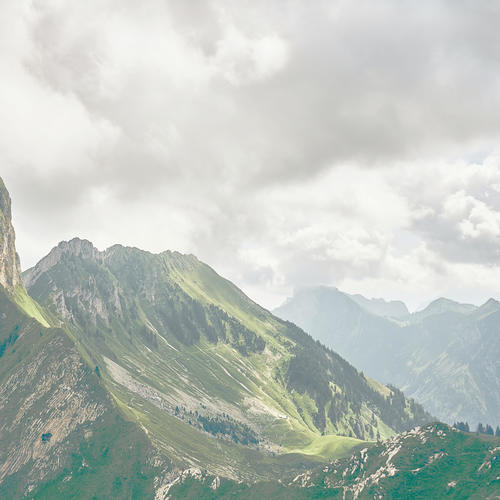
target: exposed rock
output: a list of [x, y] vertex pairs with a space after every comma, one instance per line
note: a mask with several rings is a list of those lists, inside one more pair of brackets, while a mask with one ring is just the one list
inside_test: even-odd
[[34, 267], [29, 269], [23, 273], [23, 281], [28, 289], [33, 283], [35, 283], [39, 276], [53, 267], [59, 262], [64, 255], [71, 255], [80, 256], [84, 258], [92, 258], [96, 259], [100, 258], [101, 254], [98, 249], [96, 249], [90, 241], [78, 238], [75, 238], [69, 241], [62, 241], [55, 247]]
[[21, 402], [10, 420], [4, 420], [0, 425], [0, 440], [3, 444], [0, 454], [0, 482], [7, 476], [14, 474], [29, 464], [28, 482], [33, 485], [38, 483], [58, 468], [68, 452], [67, 444], [70, 434], [99, 418], [106, 410], [102, 403], [89, 398], [89, 371], [84, 365], [76, 349], [68, 346], [68, 342], [61, 332], [44, 345], [39, 353], [13, 371], [0, 388], [0, 412], [6, 412], [13, 401]]
[[15, 243], [15, 233], [11, 219], [11, 199], [2, 179], [0, 177], [0, 284], [12, 294], [15, 287], [21, 283], [20, 272], [20, 264], [19, 257], [16, 252]]

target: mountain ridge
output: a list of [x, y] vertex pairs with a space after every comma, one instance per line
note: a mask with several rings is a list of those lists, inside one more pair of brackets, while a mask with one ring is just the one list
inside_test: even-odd
[[[405, 425], [409, 426], [414, 411], [423, 419], [425, 413], [394, 389], [381, 388], [373, 382], [368, 381], [336, 354], [315, 343], [308, 335], [293, 325], [279, 320], [249, 298], [239, 289], [193, 256], [167, 251], [156, 254], [120, 245], [99, 253], [90, 243], [77, 240], [59, 244], [39, 265], [24, 273], [30, 293], [56, 316], [63, 318], [90, 352], [110, 387], [129, 403], [140, 376], [143, 395], [153, 389], [165, 408], [172, 408], [170, 393], [175, 392], [190, 413], [195, 411], [188, 392], [199, 387], [205, 407], [201, 415], [198, 407], [198, 419], [221, 419], [220, 414], [213, 411], [215, 398], [225, 414], [232, 414], [232, 425], [247, 429], [259, 429], [261, 444], [274, 452], [295, 452], [321, 439], [321, 433], [343, 435], [365, 439], [375, 439], [377, 435], [388, 436], [401, 429], [400, 419], [410, 419]], [[217, 378], [226, 381], [227, 390], [213, 392], [221, 384], [215, 380], [208, 388], [207, 374], [197, 375], [201, 365], [192, 363], [197, 358], [208, 366], [219, 366]], [[162, 357], [170, 357], [174, 353], [190, 386], [164, 364]], [[290, 437], [283, 442], [277, 441], [275, 428], [283, 428]], [[387, 397], [400, 401], [401, 407], [386, 402]], [[119, 381], [128, 380], [129, 388], [119, 387]], [[303, 439], [303, 445], [293, 441], [295, 434]], [[241, 412], [241, 405], [248, 409], [245, 417]], [[159, 379], [148, 365], [157, 372], [164, 374]], [[122, 360], [119, 352], [129, 352]], [[156, 431], [152, 427], [148, 431], [154, 435]]]
[[342, 305], [351, 299], [347, 293], [340, 302], [341, 291], [337, 290], [333, 292], [324, 287], [319, 287], [310, 292], [297, 295], [273, 311], [278, 315], [295, 322], [371, 376], [385, 383], [392, 383], [423, 404], [434, 414], [450, 424], [454, 421], [468, 421], [472, 425], [482, 422], [490, 422], [496, 426], [495, 417], [500, 410], [500, 393], [497, 357], [500, 352], [500, 345], [496, 320], [500, 305], [498, 301], [490, 299], [479, 307], [442, 298], [432, 302], [424, 309], [397, 320], [376, 315], [351, 302], [348, 306]]
[[[364, 376], [334, 352], [317, 343], [295, 325], [277, 318], [244, 295], [242, 291], [192, 256], [167, 251], [157, 254], [116, 245], [100, 253], [87, 239], [60, 243], [38, 266], [24, 273], [28, 289], [42, 304], [27, 295], [24, 285], [15, 287], [13, 293], [0, 285], [0, 484], [1, 498], [67, 499], [132, 498], [218, 498], [227, 495], [255, 498], [270, 489], [280, 494], [283, 479], [298, 471], [301, 485], [285, 492], [287, 498], [310, 498], [313, 491], [324, 494], [324, 488], [308, 481], [321, 469], [309, 470], [333, 458], [348, 466], [360, 453], [381, 447], [373, 442], [338, 436], [338, 431], [359, 433], [365, 440], [375, 428], [378, 438], [393, 436], [396, 431], [430, 419], [428, 414], [397, 390]], [[492, 490], [488, 476], [482, 476], [480, 487]], [[408, 450], [420, 456], [420, 448]], [[350, 488], [350, 477], [342, 487]]]
[[4, 279], [0, 285], [0, 497], [8, 500], [22, 498], [50, 499], [55, 498], [96, 498], [95, 495], [152, 498], [154, 494], [154, 482], [158, 466], [167, 474], [171, 465], [154, 450], [142, 430], [124, 417], [103, 385], [98, 372], [94, 371], [68, 333], [49, 324], [51, 317], [27, 294], [24, 286], [19, 280], [19, 262], [15, 248], [15, 237], [12, 225], [10, 197], [0, 181], [0, 238], [7, 243], [7, 258], [2, 259]]

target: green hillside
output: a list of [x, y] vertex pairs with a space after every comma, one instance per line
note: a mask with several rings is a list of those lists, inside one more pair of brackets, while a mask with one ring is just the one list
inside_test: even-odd
[[[359, 300], [330, 287], [316, 287], [301, 291], [274, 311], [278, 316], [293, 321], [369, 375], [382, 382], [393, 384], [420, 403], [434, 415], [450, 424], [456, 421], [468, 421], [474, 428], [479, 422], [500, 425], [500, 376], [498, 359], [500, 359], [500, 303], [491, 299], [480, 307], [459, 303], [443, 298], [434, 301], [421, 311], [404, 316], [390, 317], [385, 313], [392, 310], [385, 304], [384, 310], [377, 301]], [[384, 315], [378, 315], [373, 312], [378, 311]]]
[[66, 498], [129, 498], [136, 494], [144, 498], [152, 498], [155, 470], [153, 463], [156, 454], [142, 431], [123, 417], [103, 386], [98, 376], [84, 361], [70, 338], [61, 329], [47, 328], [28, 316], [15, 303], [10, 295], [0, 287], [0, 309], [2, 318], [0, 329], [0, 499], [17, 499], [29, 494], [30, 498], [43, 499]]
[[[88, 241], [77, 239], [62, 243], [23, 276], [29, 296], [15, 268], [4, 266], [0, 303], [0, 497], [45, 499], [324, 498], [441, 498], [494, 498], [498, 493], [498, 439], [461, 433], [442, 424], [428, 424], [429, 414], [393, 386], [385, 386], [362, 373], [293, 324], [279, 319], [246, 297], [239, 289], [194, 257], [170, 252], [155, 254], [117, 245], [101, 253]], [[487, 327], [495, 308], [490, 304], [470, 313]], [[8, 253], [15, 256], [13, 229], [7, 217]], [[377, 310], [401, 312], [401, 304], [376, 303]]]
[[458, 431], [443, 424], [431, 424], [402, 434], [379, 445], [361, 450], [348, 458], [340, 459], [318, 469], [301, 474], [282, 482], [263, 482], [252, 485], [239, 484], [218, 478], [201, 474], [184, 474], [169, 491], [173, 498], [208, 500], [235, 498], [244, 499], [264, 498], [285, 499], [337, 498], [346, 500], [357, 499], [389, 498], [434, 499], [447, 498], [484, 500], [500, 498], [500, 438], [481, 438]]
[[398, 391], [374, 384], [334, 352], [320, 345], [293, 324], [280, 320], [250, 300], [239, 289], [193, 257], [171, 252], [156, 254], [117, 245], [101, 253], [88, 241], [76, 239], [61, 244], [36, 266], [23, 274], [30, 296], [46, 308], [75, 341], [99, 371], [108, 388], [125, 413], [143, 426], [158, 449], [181, 467], [203, 467], [212, 472], [228, 477], [252, 479], [270, 477], [329, 458], [344, 456], [364, 441], [383, 439], [431, 419], [420, 407], [407, 399]]

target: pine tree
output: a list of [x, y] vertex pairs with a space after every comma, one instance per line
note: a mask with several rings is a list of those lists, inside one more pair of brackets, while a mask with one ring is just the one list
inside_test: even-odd
[[494, 435], [494, 433], [493, 429], [491, 425], [487, 424], [485, 430], [485, 434], [492, 435]]
[[495, 435], [496, 437], [500, 437], [500, 428], [498, 425], [496, 428]]
[[477, 430], [477, 434], [480, 434], [485, 432], [484, 428], [482, 424], [483, 423], [478, 423]]
[[460, 422], [455, 422], [453, 425], [453, 427], [459, 430], [464, 432], [468, 432], [470, 431], [469, 426], [467, 422], [463, 422], [459, 421]]

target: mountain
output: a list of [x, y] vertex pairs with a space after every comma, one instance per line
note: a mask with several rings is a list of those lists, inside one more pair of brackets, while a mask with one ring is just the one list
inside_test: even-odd
[[2, 243], [0, 251], [1, 273], [0, 302], [0, 499], [35, 498], [92, 498], [95, 493], [101, 498], [128, 498], [137, 495], [147, 498], [153, 496], [156, 465], [163, 464], [162, 471], [168, 471], [168, 463], [164, 458], [160, 458], [142, 430], [134, 424], [126, 420], [96, 372], [89, 365], [73, 340], [64, 331], [48, 323], [49, 315], [27, 295], [19, 274], [19, 261], [15, 249], [15, 236], [11, 221], [10, 199], [4, 185], [0, 181], [0, 239]]
[[156, 254], [116, 245], [101, 253], [89, 241], [77, 239], [61, 243], [20, 279], [9, 196], [2, 182], [1, 200], [2, 261], [0, 354], [0, 457], [0, 493], [7, 499], [29, 494], [35, 498], [91, 497], [98, 490], [110, 497], [132, 497], [134, 492], [159, 490], [186, 467], [203, 466], [206, 471], [241, 480], [277, 477], [318, 464], [327, 459], [348, 455], [351, 450], [431, 419], [425, 411], [398, 391], [365, 377], [340, 356], [316, 342], [295, 325], [278, 319], [245, 296], [238, 288], [192, 256], [171, 252]]
[[362, 307], [348, 295], [335, 288], [327, 287], [312, 287], [299, 291], [273, 312], [278, 316], [293, 322], [308, 332], [316, 339], [333, 349], [369, 375], [377, 374], [380, 380], [385, 380], [397, 385], [400, 380], [392, 377], [393, 373], [392, 364], [399, 363], [400, 369], [404, 369], [404, 360], [395, 359], [388, 365], [384, 361], [388, 356], [389, 345], [402, 347], [404, 339], [400, 334], [400, 328], [395, 320], [376, 315]]
[[410, 314], [406, 305], [401, 301], [386, 301], [381, 298], [376, 298], [368, 299], [359, 294], [350, 295], [348, 296], [364, 309], [371, 313], [379, 316], [399, 319], [406, 318]]
[[126, 413], [143, 427], [154, 444], [163, 454], [181, 467], [198, 467], [201, 462], [206, 469], [222, 476], [247, 479], [270, 478], [290, 469], [290, 460], [304, 466], [348, 453], [351, 449], [377, 437], [386, 438], [431, 419], [426, 412], [396, 389], [386, 387], [364, 376], [337, 354], [318, 343], [293, 324], [280, 320], [248, 298], [235, 286], [193, 256], [169, 251], [157, 254], [117, 245], [101, 252], [86, 240], [75, 239], [61, 243], [34, 267], [22, 274], [30, 295], [47, 310], [57, 325], [68, 331], [98, 370], [111, 394]]
[[177, 497], [189, 500], [207, 500], [235, 498], [243, 499], [268, 498], [288, 500], [293, 499], [325, 498], [354, 499], [393, 498], [435, 499], [439, 498], [496, 499], [500, 497], [500, 438], [480, 437], [458, 431], [443, 424], [434, 423], [398, 435], [391, 439], [372, 447], [361, 449], [350, 457], [341, 459], [281, 482], [273, 481], [259, 483], [252, 485], [241, 484], [204, 474], [198, 470], [189, 471], [178, 478], [169, 491], [173, 498]]
[[0, 309], [2, 316], [0, 337], [0, 499], [17, 499], [29, 494], [30, 498], [91, 498], [95, 493], [107, 498], [130, 497], [134, 491], [146, 497], [153, 494], [154, 463], [157, 453], [149, 443], [143, 431], [133, 424], [126, 421], [92, 369], [86, 363], [75, 345], [64, 332], [56, 328], [46, 328], [22, 312], [2, 289], [0, 295]]
[[492, 299], [480, 307], [459, 303], [443, 298], [436, 300], [423, 310], [407, 316], [389, 318], [374, 314], [374, 309], [364, 307], [362, 302], [334, 288], [318, 287], [301, 291], [273, 312], [281, 317], [293, 321], [369, 375], [385, 383], [392, 383], [425, 406], [430, 412], [446, 422], [467, 421], [474, 426], [479, 422], [499, 423], [500, 399], [500, 303]]
[[[102, 252], [85, 239], [62, 242], [23, 276], [26, 288], [20, 278], [8, 194], [4, 188], [0, 194], [2, 280], [0, 293], [0, 498], [67, 499], [144, 499], [289, 496], [296, 499], [330, 495], [339, 484], [347, 492], [363, 492], [366, 485], [380, 492], [391, 491], [383, 478], [384, 470], [391, 478], [401, 448], [401, 486], [408, 483], [408, 465], [414, 459], [421, 462], [429, 447], [421, 447], [436, 436], [452, 435], [447, 426], [408, 431], [416, 425], [430, 421], [430, 415], [396, 388], [384, 386], [359, 372], [336, 353], [317, 342], [293, 324], [276, 318], [193, 256], [170, 252], [156, 254], [116, 245]], [[489, 494], [495, 491], [496, 455], [478, 437], [460, 448], [456, 442], [441, 444], [455, 468], [440, 473], [438, 486], [460, 467], [476, 481], [476, 490]], [[433, 465], [415, 477], [416, 486], [423, 489]], [[352, 464], [375, 471], [367, 478]], [[473, 471], [482, 456], [484, 475]], [[394, 446], [411, 435], [421, 440]], [[376, 445], [375, 439], [390, 438], [394, 441]]]
[[477, 309], [477, 306], [470, 304], [464, 304], [445, 298], [438, 298], [429, 304], [427, 307], [420, 311], [415, 312], [411, 317], [411, 322], [418, 322], [430, 316], [445, 313], [452, 313], [467, 314], [472, 312]]

